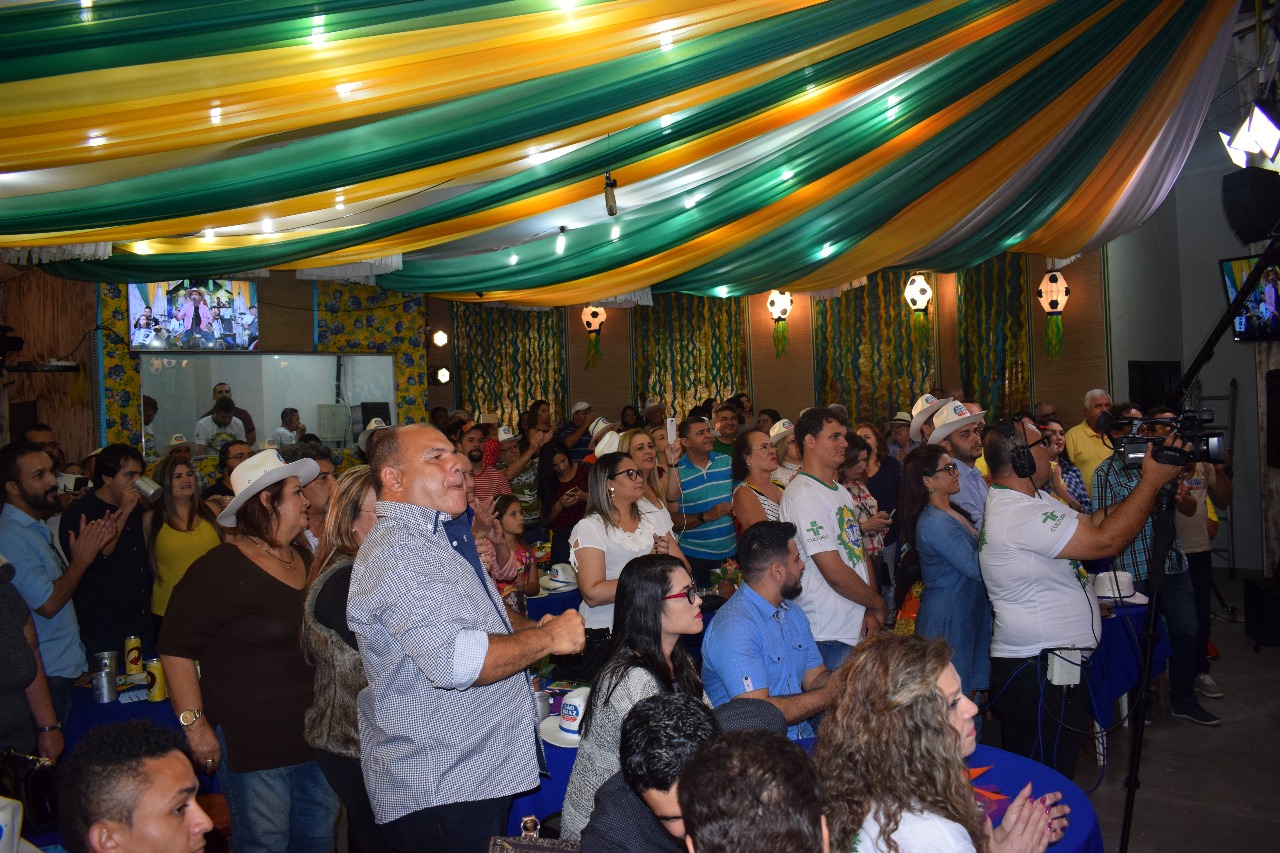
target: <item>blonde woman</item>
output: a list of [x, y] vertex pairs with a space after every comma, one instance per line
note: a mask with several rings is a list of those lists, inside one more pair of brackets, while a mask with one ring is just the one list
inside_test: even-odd
[[[668, 461], [668, 465], [665, 469], [659, 465], [659, 459], [661, 454], [649, 432], [642, 428], [637, 428], [621, 434], [617, 449], [628, 454], [643, 475], [644, 491], [639, 507], [644, 515], [656, 513], [665, 517], [667, 525], [671, 525], [671, 517], [665, 503], [666, 481], [669, 472], [674, 465]], [[665, 427], [662, 433], [665, 439]]]

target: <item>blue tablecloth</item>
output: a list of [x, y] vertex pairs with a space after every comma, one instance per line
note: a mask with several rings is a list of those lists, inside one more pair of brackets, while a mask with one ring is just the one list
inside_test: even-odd
[[[968, 761], [970, 768], [990, 768], [974, 779], [974, 786], [1008, 796], [1008, 803], [1030, 781], [1035, 797], [1056, 791], [1062, 792], [1065, 803], [1071, 807], [1070, 824], [1062, 840], [1051, 848], [1058, 853], [1080, 851], [1095, 853], [1103, 850], [1102, 839], [1096, 815], [1087, 797], [1080, 788], [1057, 772], [1037, 762], [994, 748], [979, 745]], [[577, 750], [548, 744], [544, 740], [543, 744], [550, 777], [543, 779], [540, 787], [515, 799], [509, 816], [508, 835], [519, 835], [521, 818], [532, 815], [541, 821], [562, 810], [564, 799]], [[1001, 807], [992, 817], [997, 826], [1004, 811]]]
[[526, 598], [527, 617], [537, 622], [545, 615], [557, 615], [572, 609], [577, 610], [582, 601], [581, 596], [578, 590], [574, 588], [563, 592], [551, 593], [540, 597]]
[[1070, 808], [1069, 825], [1062, 839], [1049, 848], [1056, 853], [1071, 851], [1083, 851], [1087, 853], [1101, 853], [1104, 849], [1097, 817], [1088, 798], [1078, 786], [1054, 770], [1040, 763], [996, 748], [979, 745], [966, 762], [971, 769], [989, 768], [972, 780], [975, 788], [997, 792], [1010, 798], [1004, 804], [993, 817], [993, 823], [997, 826], [1006, 806], [1028, 782], [1032, 783], [1032, 795], [1036, 797], [1059, 790], [1063, 795], [1063, 800]]
[[[1146, 605], [1117, 606], [1115, 617], [1102, 620], [1102, 631], [1100, 642], [1087, 667], [1087, 677], [1095, 721], [1104, 728], [1110, 727], [1114, 720], [1114, 704], [1119, 697], [1138, 686], [1141, 673], [1141, 638], [1145, 628], [1148, 609]], [[1162, 621], [1153, 661], [1152, 676], [1157, 675], [1164, 670], [1172, 650]]]

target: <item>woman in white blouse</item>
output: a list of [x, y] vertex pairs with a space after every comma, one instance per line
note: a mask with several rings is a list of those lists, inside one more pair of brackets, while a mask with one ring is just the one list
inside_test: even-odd
[[617, 579], [628, 562], [635, 557], [647, 554], [670, 554], [689, 566], [673, 535], [670, 519], [659, 514], [642, 512], [639, 503], [644, 494], [645, 484], [643, 473], [631, 455], [615, 451], [600, 457], [590, 471], [586, 514], [574, 527], [570, 535], [571, 561], [577, 570], [579, 590], [583, 600], [580, 610], [588, 630], [609, 630], [613, 623], [613, 605], [617, 588]]

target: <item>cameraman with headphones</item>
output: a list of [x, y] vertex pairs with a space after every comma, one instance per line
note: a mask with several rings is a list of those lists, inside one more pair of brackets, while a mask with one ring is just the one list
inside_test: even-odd
[[[1180, 466], [1157, 463], [1149, 451], [1142, 464], [1141, 477], [1128, 498], [1109, 508], [1109, 513], [1084, 516], [1040, 492], [1051, 477], [1047, 441], [1030, 419], [989, 425], [984, 436], [984, 455], [993, 476], [979, 546], [979, 563], [994, 612], [991, 681], [992, 708], [1003, 723], [1003, 748], [1045, 764], [1072, 778], [1089, 700], [1079, 667], [1098, 644], [1101, 631], [1098, 604], [1079, 561], [1113, 556], [1134, 539], [1153, 509], [1159, 488], [1179, 475]], [[1185, 447], [1179, 439], [1169, 438], [1170, 447]]]

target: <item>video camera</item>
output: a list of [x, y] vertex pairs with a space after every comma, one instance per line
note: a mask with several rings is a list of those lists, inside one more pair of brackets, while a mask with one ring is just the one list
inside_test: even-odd
[[[1193, 462], [1225, 463], [1225, 434], [1220, 431], [1207, 431], [1204, 426], [1214, 423], [1213, 409], [1204, 409], [1199, 412], [1186, 412], [1176, 416], [1152, 418], [1116, 418], [1104, 411], [1098, 420], [1097, 429], [1104, 437], [1104, 442], [1113, 449], [1119, 444], [1126, 469], [1140, 470], [1149, 445], [1154, 445], [1153, 456], [1159, 463], [1185, 466]], [[1165, 438], [1176, 433], [1188, 446], [1182, 449], [1164, 446]]]

